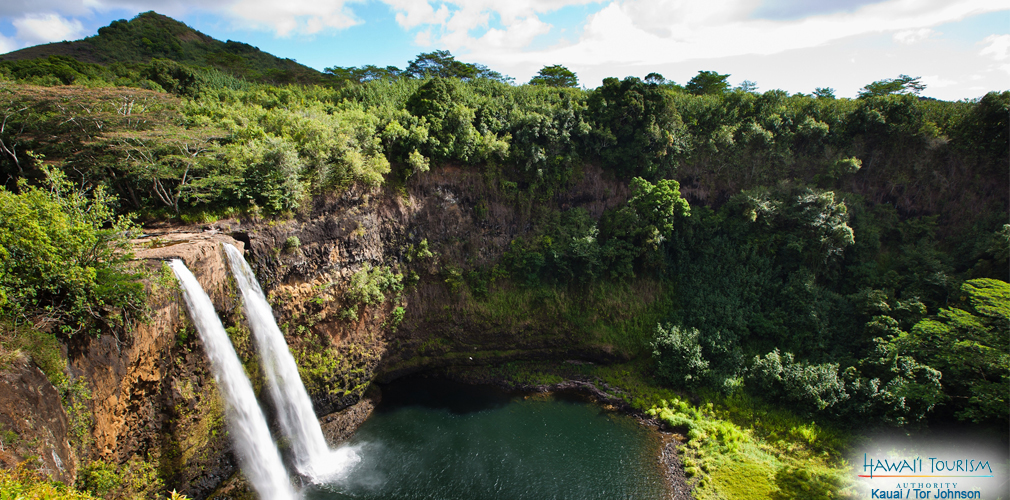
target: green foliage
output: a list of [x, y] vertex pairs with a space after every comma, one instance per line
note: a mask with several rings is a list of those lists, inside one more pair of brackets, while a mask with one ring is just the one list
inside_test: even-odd
[[573, 88], [578, 87], [578, 80], [576, 74], [571, 71], [567, 68], [561, 65], [553, 65], [549, 66], [545, 66], [539, 70], [538, 74], [531, 78], [529, 85], [539, 85], [553, 87], [568, 87]]
[[847, 497], [842, 491], [846, 486], [844, 474], [839, 471], [823, 471], [794, 465], [779, 469], [775, 474], [775, 483], [779, 490], [771, 497], [775, 500], [826, 500]]
[[387, 294], [398, 294], [403, 290], [402, 275], [394, 272], [388, 267], [374, 267], [367, 263], [352, 276], [345, 296], [352, 303], [371, 305], [379, 304], [385, 301]]
[[893, 338], [890, 343], [897, 351], [911, 355], [943, 373], [944, 392], [950, 399], [957, 418], [974, 422], [1002, 422], [1007, 420], [1010, 397], [1010, 356], [1005, 346], [1010, 345], [1010, 285], [1003, 281], [983, 278], [966, 281], [961, 288], [962, 296], [957, 306], [941, 308], [936, 317], [923, 319], [914, 326], [910, 333]]
[[145, 67], [140, 71], [140, 75], [144, 82], [152, 82], [157, 85], [153, 89], [161, 89], [174, 94], [190, 97], [196, 97], [202, 93], [224, 88], [235, 90], [249, 87], [248, 83], [214, 69], [193, 67], [184, 65], [172, 60], [162, 59], [153, 59], [150, 64]]
[[64, 378], [57, 387], [60, 393], [62, 405], [67, 416], [69, 425], [68, 436], [72, 445], [79, 455], [85, 453], [92, 441], [92, 427], [93, 423], [91, 410], [92, 404], [92, 395], [86, 381], [81, 378], [70, 380]]
[[902, 74], [898, 78], [879, 80], [868, 84], [859, 91], [858, 97], [862, 99], [896, 94], [912, 94], [917, 95], [927, 87], [920, 82], [921, 77], [912, 77]]
[[605, 168], [611, 169], [623, 177], [639, 176], [651, 179], [661, 178], [672, 172], [677, 163], [678, 158], [686, 149], [686, 138], [679, 114], [668, 91], [654, 85], [649, 85], [634, 77], [628, 77], [622, 81], [612, 78], [606, 78], [601, 86], [591, 93], [588, 102], [588, 112], [593, 123], [592, 151], [600, 156]]
[[730, 87], [727, 81], [729, 74], [719, 74], [713, 71], [699, 71], [700, 72], [688, 82], [685, 87], [686, 91], [696, 95], [718, 95], [726, 93]]
[[393, 309], [390, 316], [389, 325], [394, 332], [398, 326], [402, 322], [405, 315], [405, 308], [401, 306], [397, 306], [397, 307]]
[[340, 81], [347, 81], [355, 83], [364, 83], [369, 81], [387, 79], [394, 79], [400, 76], [401, 70], [394, 66], [388, 66], [382, 68], [372, 65], [366, 65], [359, 67], [341, 67], [337, 66], [325, 68], [324, 72], [333, 76]]
[[956, 145], [960, 153], [973, 156], [979, 156], [996, 160], [990, 165], [995, 173], [1005, 165], [1005, 153], [1010, 145], [1010, 117], [1010, 91], [997, 92], [993, 91], [986, 94], [953, 126], [949, 133], [952, 137], [957, 139]]
[[115, 466], [101, 460], [96, 460], [90, 462], [79, 470], [77, 481], [80, 487], [92, 494], [101, 497], [105, 497], [121, 486], [122, 482], [119, 472]]
[[835, 89], [828, 87], [817, 87], [813, 93], [817, 98], [828, 99], [835, 99]]
[[126, 264], [130, 257], [128, 239], [132, 226], [128, 218], [115, 216], [112, 207], [114, 200], [101, 186], [94, 189], [89, 198], [86, 191], [75, 188], [60, 170], [46, 168], [47, 182], [45, 187], [30, 186], [24, 179], [19, 183], [20, 193], [15, 195], [0, 186], [0, 288], [3, 292], [0, 313], [16, 324], [37, 320], [40, 316], [59, 323], [60, 332], [68, 336], [85, 330], [95, 332], [100, 324], [124, 323], [131, 315], [138, 315], [144, 303], [143, 289], [137, 274], [128, 270]]
[[488, 79], [508, 83], [513, 79], [489, 69], [481, 64], [458, 62], [448, 50], [437, 50], [432, 52], [420, 54], [408, 64], [402, 75], [420, 79], [433, 77], [444, 78], [457, 78], [462, 80], [479, 79]]
[[657, 324], [655, 337], [651, 345], [653, 349], [653, 356], [656, 362], [656, 377], [676, 387], [693, 388], [704, 382], [708, 374], [709, 362], [704, 359], [699, 341], [699, 333], [697, 329], [683, 329], [678, 326]]
[[263, 140], [254, 140], [237, 149], [235, 157], [229, 159], [234, 162], [239, 162], [246, 166], [242, 181], [237, 190], [239, 199], [244, 199], [264, 208], [269, 213], [278, 213], [292, 211], [300, 206], [306, 194], [306, 185], [300, 180], [299, 175], [305, 166], [294, 145], [289, 141], [279, 138], [268, 137]]
[[16, 500], [27, 499], [50, 500], [92, 500], [99, 497], [95, 497], [87, 493], [82, 492], [29, 470], [22, 465], [12, 469], [0, 469], [0, 500]]
[[427, 238], [423, 238], [421, 242], [416, 245], [409, 244], [405, 252], [405, 256], [408, 263], [430, 259], [436, 255], [430, 250]]
[[277, 58], [245, 43], [233, 41], [221, 42], [168, 17], [152, 12], [144, 12], [128, 21], [124, 20], [113, 21], [110, 25], [99, 29], [97, 35], [75, 43], [88, 51], [93, 51], [101, 63], [141, 63], [157, 59], [171, 60], [190, 66], [210, 67], [246, 80], [273, 83], [314, 83], [322, 81], [322, 74], [288, 59]]
[[573, 209], [562, 213], [548, 212], [540, 222], [543, 233], [539, 238], [513, 240], [504, 258], [505, 265], [510, 268], [515, 279], [531, 286], [541, 282], [582, 283], [590, 282], [602, 276], [605, 266], [597, 238], [598, 234], [596, 224], [584, 209]]
[[645, 413], [658, 419], [674, 429], [686, 429], [686, 435], [688, 439], [688, 446], [693, 448], [710, 449], [714, 451], [731, 452], [738, 450], [740, 445], [750, 441], [749, 437], [742, 429], [730, 422], [721, 420], [713, 419], [705, 414], [701, 409], [679, 399], [674, 399], [670, 401], [663, 400]]
[[653, 184], [637, 176], [630, 183], [631, 197], [625, 206], [607, 215], [602, 222], [604, 236], [607, 240], [616, 239], [631, 243], [638, 251], [640, 255], [650, 251], [657, 251], [663, 242], [669, 240], [674, 231], [676, 222], [682, 220], [690, 214], [690, 205], [681, 197], [678, 182], [673, 180], [661, 180]]
[[688, 215], [691, 208], [680, 195], [678, 182], [671, 180], [661, 180], [653, 184], [641, 178], [634, 178], [631, 183], [631, 197], [625, 205], [606, 212], [597, 224], [584, 209], [578, 208], [561, 212], [545, 211], [538, 222], [538, 234], [527, 239], [514, 239], [502, 260], [505, 265], [519, 282], [534, 285], [541, 282], [554, 283], [587, 283], [605, 277], [621, 279], [634, 277], [636, 266], [641, 269], [656, 265], [659, 247], [672, 235], [676, 221]]
[[828, 363], [816, 365], [795, 361], [794, 356], [787, 352], [782, 356], [777, 349], [763, 357], [756, 355], [747, 378], [755, 384], [750, 387], [767, 398], [794, 404], [796, 409], [807, 408], [807, 412], [821, 411], [844, 401], [849, 397], [845, 390], [845, 385], [839, 373], [837, 363]]
[[[150, 461], [144, 460], [135, 455], [124, 464], [118, 465], [100, 460], [95, 460], [90, 462], [78, 471], [77, 486], [93, 495], [103, 498], [160, 498], [164, 485], [162, 480], [158, 475], [155, 464]], [[169, 498], [185, 498], [174, 494]]]
[[482, 116], [478, 116], [477, 112], [480, 108], [475, 109], [467, 105], [465, 97], [467, 88], [457, 79], [437, 77], [429, 80], [416, 91], [406, 103], [406, 110], [416, 117], [423, 118], [427, 124], [428, 134], [424, 152], [435, 159], [444, 160], [453, 159], [468, 163], [482, 161], [494, 157], [503, 157], [507, 150], [508, 144], [480, 123]]

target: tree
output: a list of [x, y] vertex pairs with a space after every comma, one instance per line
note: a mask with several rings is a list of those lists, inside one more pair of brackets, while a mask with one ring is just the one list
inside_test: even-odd
[[655, 185], [640, 177], [634, 177], [630, 183], [631, 197], [623, 207], [606, 211], [600, 221], [600, 239], [603, 246], [602, 253], [615, 277], [634, 276], [633, 270], [635, 261], [643, 257], [647, 263], [652, 257], [659, 255], [660, 248], [664, 242], [670, 240], [677, 222], [690, 214], [690, 207], [687, 201], [681, 197], [679, 184], [676, 180], [661, 179]]
[[919, 95], [927, 86], [920, 82], [921, 77], [912, 77], [903, 74], [895, 79], [889, 79], [879, 80], [868, 84], [860, 90], [858, 97], [862, 99], [896, 94], [910, 94]]
[[817, 87], [812, 94], [818, 98], [829, 99], [835, 99], [835, 89], [828, 87]]
[[664, 76], [656, 72], [652, 72], [645, 76], [644, 82], [651, 85], [663, 85], [669, 83]]
[[656, 373], [659, 378], [677, 388], [695, 388], [706, 379], [709, 373], [709, 362], [704, 358], [702, 347], [699, 342], [700, 332], [694, 328], [682, 328], [681, 326], [668, 324], [665, 327], [661, 324], [657, 324], [653, 341], [651, 342], [652, 354], [656, 364]]
[[357, 67], [341, 67], [337, 66], [325, 68], [324, 72], [328, 74], [333, 75], [339, 80], [350, 81], [357, 83], [363, 83], [368, 81], [386, 79], [394, 79], [400, 76], [402, 71], [395, 66], [388, 66], [383, 68], [372, 65]]
[[910, 354], [943, 373], [942, 381], [945, 393], [951, 397], [956, 416], [960, 419], [976, 422], [1006, 422], [1010, 405], [1010, 357], [1006, 350], [1010, 337], [1010, 284], [996, 279], [981, 278], [967, 281], [961, 286], [962, 296], [955, 307], [942, 307], [936, 317], [924, 319], [916, 324], [909, 334], [899, 336], [890, 342], [900, 351]]
[[646, 84], [637, 78], [629, 77], [622, 81], [612, 78], [605, 79], [602, 86], [593, 91], [588, 100], [589, 115], [593, 121], [593, 134], [595, 145], [605, 167], [615, 170], [620, 175], [656, 178], [665, 174], [677, 163], [678, 155], [685, 150], [686, 136], [681, 118], [674, 106], [670, 92], [656, 86]]
[[757, 83], [749, 80], [744, 80], [738, 87], [733, 90], [738, 90], [744, 92], [757, 92], [758, 88]]
[[413, 78], [426, 78], [430, 77], [457, 78], [464, 80], [470, 80], [484, 78], [499, 81], [505, 83], [512, 83], [512, 78], [492, 70], [481, 64], [459, 62], [448, 50], [437, 50], [433, 52], [419, 54], [401, 74]]
[[561, 65], [544, 66], [529, 82], [530, 85], [536, 85], [556, 87], [568, 87], [573, 88], [578, 87], [577, 75], [567, 68]]
[[696, 95], [719, 95], [725, 93], [729, 88], [729, 83], [726, 81], [730, 74], [722, 74], [712, 71], [699, 71], [699, 73], [689, 81], [685, 88], [689, 92]]

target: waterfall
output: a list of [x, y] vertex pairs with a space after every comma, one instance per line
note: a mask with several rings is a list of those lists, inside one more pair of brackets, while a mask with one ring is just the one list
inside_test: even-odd
[[230, 244], [224, 244], [233, 274], [242, 293], [244, 306], [249, 324], [257, 343], [269, 392], [277, 408], [277, 417], [283, 432], [290, 442], [298, 470], [315, 482], [334, 479], [360, 460], [357, 455], [350, 447], [330, 450], [324, 438], [309, 397], [299, 375], [297, 365], [277, 324], [271, 309], [254, 274], [240, 251]]
[[179, 280], [188, 310], [203, 343], [219, 387], [226, 403], [226, 418], [228, 429], [245, 476], [262, 499], [292, 500], [296, 497], [251, 384], [209, 297], [195, 277], [181, 260], [175, 259], [169, 263]]

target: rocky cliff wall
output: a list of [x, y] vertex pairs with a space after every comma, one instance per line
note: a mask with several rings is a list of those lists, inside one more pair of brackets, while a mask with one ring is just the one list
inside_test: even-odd
[[72, 483], [76, 475], [78, 459], [69, 439], [70, 433], [70, 423], [61, 401], [61, 396], [42, 371], [25, 356], [14, 363], [10, 371], [0, 374], [0, 466], [13, 467], [27, 460], [25, 466], [64, 482]]
[[[219, 488], [238, 470], [227, 439], [222, 404], [199, 339], [188, 320], [177, 286], [162, 267], [165, 259], [182, 258], [208, 292], [257, 387], [258, 362], [220, 244], [227, 242], [244, 249], [268, 295], [332, 442], [346, 438], [374, 406], [380, 395], [368, 388], [377, 377], [390, 378], [429, 367], [523, 358], [552, 358], [575, 349], [588, 358], [607, 353], [584, 351], [585, 343], [570, 337], [561, 318], [501, 322], [483, 316], [447, 284], [447, 274], [494, 265], [513, 239], [529, 230], [534, 210], [529, 203], [487, 184], [479, 174], [445, 167], [415, 179], [403, 189], [349, 190], [339, 196], [316, 198], [312, 210], [288, 221], [227, 220], [201, 227], [149, 229], [150, 235], [134, 242], [137, 261], [149, 270], [150, 315], [130, 332], [76, 340], [69, 345], [70, 377], [86, 383], [90, 433], [74, 446], [55, 388], [32, 390], [47, 399], [30, 405], [41, 413], [36, 417], [52, 434], [51, 445], [67, 470], [59, 477], [72, 480], [74, 463], [104, 464], [122, 478], [122, 485], [108, 495], [115, 498], [129, 491], [146, 493], [175, 488], [195, 499], [242, 495], [231, 480], [224, 495]], [[604, 180], [600, 171], [589, 168], [581, 183], [561, 198], [544, 201], [560, 208], [585, 207], [594, 217], [627, 198], [623, 185]], [[0, 403], [0, 423], [12, 413]], [[433, 254], [424, 257], [418, 250], [426, 243]], [[18, 394], [13, 400], [25, 401], [30, 396]]]

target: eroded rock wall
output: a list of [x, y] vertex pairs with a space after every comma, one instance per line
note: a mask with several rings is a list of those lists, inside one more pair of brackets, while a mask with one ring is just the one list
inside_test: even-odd
[[24, 357], [15, 362], [11, 370], [0, 374], [0, 465], [12, 467], [34, 455], [37, 459], [27, 466], [66, 483], [72, 483], [76, 472], [77, 458], [69, 440], [70, 432], [69, 420], [61, 402], [60, 394], [36, 365]]
[[70, 351], [71, 375], [86, 381], [90, 387], [93, 433], [84, 450], [89, 460], [100, 460], [118, 467], [125, 480], [143, 480], [137, 476], [152, 468], [168, 481], [166, 485], [196, 498], [202, 498], [236, 470], [224, 427], [223, 408], [202, 344], [187, 317], [181, 293], [170, 276], [163, 276], [162, 262], [173, 257], [182, 259], [207, 291], [222, 317], [234, 321], [238, 304], [231, 286], [230, 275], [221, 245], [227, 242], [242, 247], [242, 243], [228, 237], [210, 233], [170, 233], [135, 241], [135, 255], [155, 276], [147, 283], [151, 310], [148, 319], [126, 334], [100, 336]]

